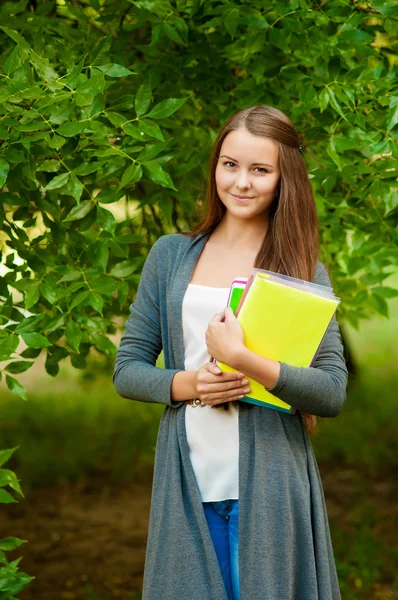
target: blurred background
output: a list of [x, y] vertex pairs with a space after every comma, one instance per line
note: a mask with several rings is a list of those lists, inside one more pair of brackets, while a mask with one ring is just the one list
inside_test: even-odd
[[291, 118], [299, 133], [320, 219], [321, 258], [327, 265], [341, 303], [338, 312], [351, 373], [345, 407], [336, 419], [320, 419], [318, 432], [311, 440], [320, 467], [343, 600], [392, 600], [398, 598], [397, 405], [398, 391], [398, 207], [396, 126], [398, 122], [397, 49], [397, 0], [266, 0], [19, 0], [0, 3], [0, 418], [0, 598], [28, 600], [140, 600], [155, 444], [162, 407], [121, 399], [111, 386], [114, 357], [148, 250], [160, 235], [183, 231], [193, 224], [203, 204], [209, 154], [221, 123], [236, 110], [258, 103], [278, 107]]

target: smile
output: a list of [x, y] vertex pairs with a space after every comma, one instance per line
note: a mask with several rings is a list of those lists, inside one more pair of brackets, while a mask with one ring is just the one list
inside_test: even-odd
[[248, 200], [253, 199], [253, 197], [241, 196], [233, 194], [231, 194], [235, 199], [240, 200]]

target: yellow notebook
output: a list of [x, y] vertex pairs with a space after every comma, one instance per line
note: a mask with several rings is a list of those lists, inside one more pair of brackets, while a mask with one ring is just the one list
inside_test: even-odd
[[[257, 273], [253, 280], [237, 316], [245, 335], [245, 344], [248, 349], [264, 357], [299, 367], [309, 367], [320, 344], [339, 303], [339, 299], [319, 295], [274, 281], [267, 276]], [[251, 393], [241, 400], [295, 414], [295, 409], [269, 392], [259, 383], [248, 377]], [[223, 371], [231, 372], [236, 370], [223, 363], [216, 362]]]

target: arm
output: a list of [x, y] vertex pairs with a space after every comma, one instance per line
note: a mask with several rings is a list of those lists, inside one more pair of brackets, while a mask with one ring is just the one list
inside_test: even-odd
[[[296, 407], [298, 410], [322, 417], [336, 417], [342, 409], [346, 398], [346, 392], [348, 373], [344, 356], [344, 352], [338, 323], [335, 315], [334, 315], [320, 345], [316, 360], [312, 367], [296, 367], [280, 362], [280, 375], [275, 385], [269, 391], [282, 400]], [[331, 286], [331, 282], [326, 268], [323, 269], [315, 282], [324, 285]]]
[[156, 361], [162, 349], [161, 324], [159, 297], [159, 286], [157, 257], [159, 246], [159, 239], [150, 250], [143, 268], [135, 301], [130, 307], [130, 315], [126, 323], [126, 329], [121, 341], [116, 357], [113, 378], [114, 388], [123, 397], [151, 403], [160, 403], [175, 407], [181, 406], [179, 402], [174, 402], [171, 397], [171, 387], [173, 379], [179, 369], [162, 369], [155, 366]]
[[[346, 397], [347, 373], [338, 323], [334, 315], [326, 332], [313, 367], [296, 367], [280, 361], [274, 361], [260, 356], [248, 350], [244, 345], [244, 338], [239, 324], [229, 309], [226, 312], [226, 323], [221, 323], [219, 318], [213, 323], [214, 331], [207, 336], [207, 341], [211, 343], [209, 351], [220, 360], [262, 384], [269, 391], [278, 398], [304, 412], [323, 417], [333, 417], [338, 415], [342, 408]], [[330, 285], [330, 280], [325, 268], [316, 282], [322, 285]], [[221, 344], [227, 353], [221, 357]], [[220, 338], [225, 330], [224, 339]]]

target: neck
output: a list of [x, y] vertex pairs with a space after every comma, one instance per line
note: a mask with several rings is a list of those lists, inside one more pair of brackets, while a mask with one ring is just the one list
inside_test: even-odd
[[238, 219], [227, 211], [223, 218], [211, 235], [213, 242], [219, 243], [231, 249], [240, 250], [253, 250], [258, 251], [262, 244], [268, 227], [268, 217], [261, 216], [260, 218], [251, 220]]

